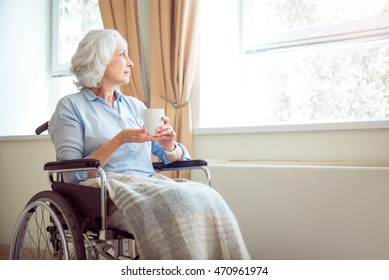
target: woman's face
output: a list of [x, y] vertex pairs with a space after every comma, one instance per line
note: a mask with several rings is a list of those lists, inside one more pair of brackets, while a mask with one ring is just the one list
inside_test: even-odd
[[118, 40], [115, 52], [111, 59], [110, 63], [107, 66], [103, 79], [107, 82], [117, 85], [129, 83], [130, 79], [131, 69], [134, 65], [129, 57], [126, 49], [123, 44], [122, 45]]

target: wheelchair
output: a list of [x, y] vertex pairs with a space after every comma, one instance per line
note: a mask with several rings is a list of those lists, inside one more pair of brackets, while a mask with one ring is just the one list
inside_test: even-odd
[[[28, 202], [18, 218], [14, 230], [10, 247], [10, 260], [26, 259], [43, 260], [97, 260], [103, 259], [112, 260], [126, 259], [135, 260], [139, 258], [136, 248], [136, 240], [132, 234], [107, 227], [107, 205], [108, 199], [106, 175], [98, 160], [92, 159], [78, 159], [47, 162], [44, 166], [44, 170], [47, 171], [51, 190], [42, 191], [34, 195]], [[61, 175], [65, 172], [85, 171], [94, 169], [98, 171], [101, 181], [101, 188], [88, 187], [64, 182]], [[166, 165], [161, 162], [154, 162], [153, 166], [156, 172], [175, 170], [194, 169], [201, 169], [205, 172], [208, 185], [211, 186], [211, 179], [207, 161], [201, 160], [190, 160], [170, 163]], [[48, 121], [36, 129], [36, 135], [40, 134], [48, 129]]]

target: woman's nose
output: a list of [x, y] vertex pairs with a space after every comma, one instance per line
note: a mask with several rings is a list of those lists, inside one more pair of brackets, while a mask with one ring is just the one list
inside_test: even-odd
[[131, 68], [134, 67], [134, 64], [132, 60], [130, 59], [128, 59], [128, 61], [127, 66]]

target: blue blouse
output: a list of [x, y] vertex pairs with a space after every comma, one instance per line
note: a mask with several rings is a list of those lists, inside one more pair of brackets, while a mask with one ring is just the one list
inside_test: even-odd
[[[146, 107], [141, 101], [133, 97], [123, 95], [115, 90], [117, 97], [113, 107], [103, 99], [97, 96], [89, 89], [83, 89], [80, 92], [68, 95], [60, 99], [55, 110], [49, 122], [48, 132], [54, 144], [57, 157], [60, 160], [84, 158], [93, 152], [106, 142], [111, 139], [122, 130], [126, 128], [140, 128], [135, 119], [139, 113], [140, 115]], [[141, 143], [127, 143], [118, 148], [114, 153], [104, 168], [105, 172], [110, 172], [148, 176], [155, 172], [152, 166], [152, 161], [151, 154], [155, 155], [165, 163], [170, 163], [165, 154], [163, 147], [156, 141]], [[67, 178], [68, 181], [74, 182], [88, 179], [87, 178], [86, 172], [79, 172]], [[181, 143], [177, 144], [184, 150], [183, 159], [191, 159], [187, 150]]]

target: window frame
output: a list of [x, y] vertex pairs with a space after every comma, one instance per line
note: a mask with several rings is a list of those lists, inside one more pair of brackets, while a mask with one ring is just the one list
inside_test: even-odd
[[244, 126], [210, 127], [195, 127], [193, 132], [197, 135], [218, 134], [243, 134], [262, 133], [285, 132], [298, 132], [321, 131], [363, 130], [370, 129], [389, 129], [389, 119], [376, 119], [376, 120], [336, 121], [327, 122], [313, 121], [309, 121], [301, 123], [293, 122], [277, 123], [265, 125], [249, 126]]
[[58, 48], [59, 50], [59, 24], [60, 16], [59, 18], [60, 11], [59, 0], [53, 0], [52, 3], [52, 30], [51, 35], [52, 33], [51, 52], [51, 73], [52, 77], [71, 76], [73, 75], [69, 72], [70, 62], [68, 63], [59, 63]]
[[[337, 44], [354, 43], [358, 42], [365, 43], [371, 41], [385, 40], [389, 38], [389, 16], [378, 16], [373, 18], [356, 20], [340, 23], [297, 30], [268, 34], [256, 41], [243, 41], [243, 49], [246, 54], [255, 54], [267, 51], [274, 51], [282, 49], [289, 50], [297, 47], [324, 46]], [[244, 27], [247, 23], [248, 19], [242, 16], [242, 31], [243, 37], [248, 37], [245, 34]]]

